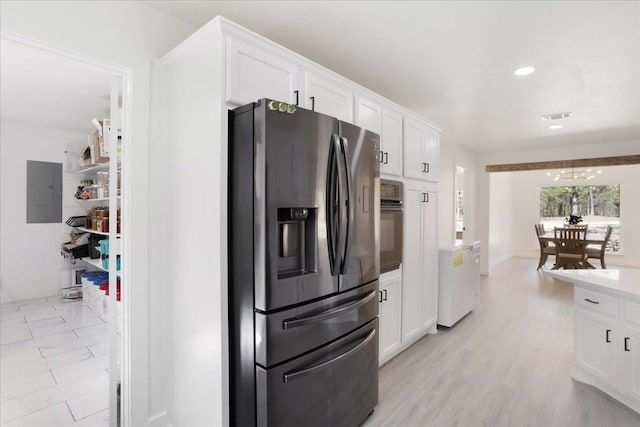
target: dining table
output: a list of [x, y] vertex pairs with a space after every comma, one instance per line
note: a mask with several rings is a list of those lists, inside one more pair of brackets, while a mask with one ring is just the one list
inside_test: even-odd
[[[600, 245], [605, 244], [606, 234], [604, 233], [599, 233], [591, 232], [587, 231], [585, 239], [587, 245], [593, 244], [594, 245]], [[548, 231], [539, 237], [540, 240], [544, 242], [554, 243], [555, 239], [555, 235], [554, 231]], [[587, 264], [592, 268], [596, 268], [593, 266], [587, 260]]]

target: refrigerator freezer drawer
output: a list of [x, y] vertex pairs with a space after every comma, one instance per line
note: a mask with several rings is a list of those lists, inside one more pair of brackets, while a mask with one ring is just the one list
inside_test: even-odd
[[377, 404], [378, 394], [378, 322], [377, 318], [370, 323], [333, 343], [287, 363], [268, 370], [257, 366], [256, 372], [257, 426], [297, 427], [302, 426], [308, 427], [317, 426], [350, 427], [360, 425]]
[[286, 310], [270, 314], [257, 312], [255, 316], [256, 336], [255, 334], [256, 363], [266, 368], [270, 367], [326, 344], [360, 327], [378, 315], [378, 280], [361, 287], [324, 299]]

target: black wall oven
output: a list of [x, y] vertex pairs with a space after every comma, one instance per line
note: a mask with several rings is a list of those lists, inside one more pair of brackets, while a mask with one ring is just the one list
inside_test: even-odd
[[402, 182], [382, 179], [380, 185], [380, 204], [381, 208], [380, 225], [380, 273], [392, 271], [398, 269], [402, 262], [403, 230], [403, 186]]

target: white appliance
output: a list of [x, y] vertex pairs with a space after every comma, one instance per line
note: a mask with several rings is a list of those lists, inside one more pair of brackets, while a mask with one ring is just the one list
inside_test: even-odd
[[478, 301], [480, 278], [479, 260], [481, 245], [479, 241], [474, 243], [448, 248], [440, 249], [439, 266], [439, 290], [438, 325], [450, 327], [475, 308]]

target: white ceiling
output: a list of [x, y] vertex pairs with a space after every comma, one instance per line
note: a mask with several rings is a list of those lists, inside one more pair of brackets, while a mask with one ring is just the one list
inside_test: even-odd
[[79, 62], [73, 59], [30, 47], [2, 38], [0, 42], [0, 111], [2, 118], [32, 125], [90, 134], [95, 129], [91, 123], [92, 118], [102, 119], [110, 116], [110, 93], [111, 75], [102, 71], [94, 66]]
[[[419, 113], [443, 128], [442, 140], [460, 144], [474, 151], [484, 151], [640, 140], [640, 1], [579, 2], [575, 1], [492, 2], [310, 1], [249, 2], [237, 1], [194, 2], [162, 1], [147, 4], [199, 27], [218, 15], [222, 15]], [[564, 111], [574, 112], [571, 117], [562, 121], [564, 128], [552, 131], [539, 116]], [[524, 65], [534, 65], [537, 71], [529, 77], [514, 77], [513, 70]]]
[[[321, 64], [420, 114], [443, 128], [442, 142], [459, 144], [475, 151], [504, 150], [640, 140], [640, 2], [519, 2], [283, 1], [235, 1], [197, 2], [163, 1], [146, 3], [191, 24], [194, 30], [220, 14]], [[3, 118], [85, 133], [92, 132], [91, 119], [109, 116], [109, 75], [91, 66], [35, 49], [27, 49], [3, 38], [0, 48], [0, 112]], [[567, 111], [574, 113], [562, 122], [564, 129], [550, 130], [541, 115]], [[512, 72], [521, 65], [533, 65], [538, 70], [530, 77], [515, 77]]]

